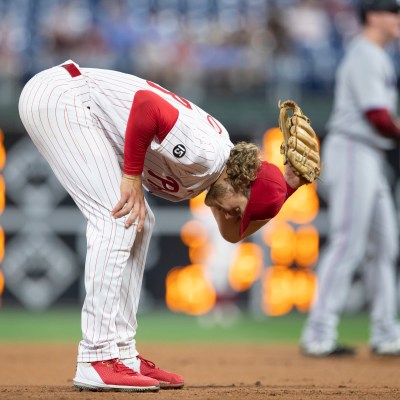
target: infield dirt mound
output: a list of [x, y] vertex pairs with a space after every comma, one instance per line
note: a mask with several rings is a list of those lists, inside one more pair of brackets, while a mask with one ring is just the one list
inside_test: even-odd
[[366, 348], [361, 348], [358, 357], [348, 359], [312, 359], [301, 356], [296, 346], [278, 345], [264, 345], [153, 344], [147, 343], [140, 347], [141, 354], [164, 368], [183, 374], [186, 380], [186, 387], [181, 390], [163, 390], [157, 393], [106, 393], [78, 392], [71, 386], [75, 370], [76, 344], [52, 344], [0, 343], [0, 399], [24, 400], [29, 399], [35, 400], [74, 399], [88, 400], [97, 399], [132, 399], [147, 398], [164, 400], [181, 399], [189, 400], [284, 399], [363, 399], [400, 400], [400, 358], [380, 358], [371, 356]]

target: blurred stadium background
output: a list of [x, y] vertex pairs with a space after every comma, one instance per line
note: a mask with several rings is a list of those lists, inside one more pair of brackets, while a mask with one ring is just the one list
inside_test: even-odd
[[[355, 0], [13, 0], [0, 0], [0, 171], [0, 209], [1, 213], [0, 248], [0, 338], [19, 338], [17, 332], [25, 336], [24, 327], [30, 326], [30, 337], [44, 337], [43, 327], [57, 324], [60, 337], [79, 337], [79, 308], [83, 298], [83, 270], [86, 245], [84, 219], [34, 148], [24, 131], [18, 115], [18, 97], [25, 82], [38, 71], [71, 59], [82, 66], [115, 69], [152, 80], [197, 103], [221, 121], [227, 128], [233, 141], [250, 140], [262, 145], [267, 158], [279, 165], [280, 130], [276, 129], [278, 99], [292, 98], [300, 103], [323, 141], [331, 105], [335, 70], [347, 44], [359, 28], [354, 8]], [[172, 204], [153, 197], [149, 199], [156, 217], [156, 229], [151, 243], [141, 296], [140, 311], [143, 318], [144, 337], [167, 318], [178, 328], [186, 324], [186, 330], [170, 332], [177, 338], [205, 336], [194, 332], [210, 326], [234, 327], [234, 338], [296, 340], [316, 289], [315, 266], [324, 243], [328, 226], [323, 195], [317, 186], [307, 186], [298, 191], [283, 209], [278, 218], [250, 240], [234, 246], [221, 240], [200, 196], [189, 203]], [[349, 319], [345, 332], [350, 339], [367, 340], [367, 320], [363, 317], [368, 301], [361, 273], [355, 277], [346, 311], [362, 316]], [[397, 149], [389, 154], [388, 170], [398, 206], [400, 201], [398, 153]], [[389, 49], [396, 65], [400, 67], [400, 48], [396, 45]], [[285, 316], [267, 327], [263, 324], [272, 316]], [[35, 334], [35, 324], [43, 328]]]

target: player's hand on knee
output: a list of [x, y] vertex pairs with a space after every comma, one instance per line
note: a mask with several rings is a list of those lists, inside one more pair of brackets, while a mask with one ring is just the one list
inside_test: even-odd
[[146, 212], [141, 176], [131, 176], [123, 175], [121, 182], [121, 197], [119, 201], [112, 210], [112, 216], [115, 218], [119, 218], [130, 214], [124, 226], [128, 229], [138, 218], [138, 225], [137, 229], [139, 233], [143, 228]]

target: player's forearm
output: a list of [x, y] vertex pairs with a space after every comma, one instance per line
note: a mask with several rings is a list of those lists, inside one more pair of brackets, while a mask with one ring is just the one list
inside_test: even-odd
[[240, 235], [240, 226], [241, 218], [233, 218], [227, 219], [222, 212], [215, 207], [211, 207], [211, 210], [217, 223], [220, 232], [222, 237], [227, 241], [231, 243], [236, 243], [241, 240]]
[[270, 221], [270, 219], [266, 219], [268, 220], [260, 221], [253, 221], [251, 222], [241, 238], [242, 239], [244, 239], [250, 236], [254, 233], [256, 232]]
[[376, 129], [380, 134], [386, 137], [396, 138], [400, 138], [400, 128], [397, 122], [391, 116], [387, 109], [375, 109], [371, 110], [365, 111], [365, 115], [368, 120]]
[[226, 218], [224, 214], [214, 207], [210, 207], [212, 211], [222, 237], [227, 241], [231, 243], [236, 243], [251, 235], [257, 231], [269, 221], [269, 219], [264, 221], [252, 221], [247, 228], [242, 237], [240, 236], [240, 232], [241, 218]]

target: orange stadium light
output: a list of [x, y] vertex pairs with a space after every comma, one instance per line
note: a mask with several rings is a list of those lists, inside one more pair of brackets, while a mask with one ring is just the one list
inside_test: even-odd
[[0, 214], [4, 211], [6, 203], [6, 189], [5, 182], [3, 176], [0, 175]]
[[271, 266], [273, 267], [268, 267], [263, 279], [262, 286], [262, 307], [265, 313], [271, 316], [280, 316], [289, 313], [293, 307], [293, 282], [295, 278], [294, 272], [286, 266]]
[[295, 307], [301, 312], [307, 312], [311, 307], [317, 288], [317, 277], [312, 271], [306, 270], [299, 270], [291, 269], [286, 266], [273, 266], [268, 268], [263, 278], [262, 287], [262, 308], [267, 315], [276, 316], [287, 314]]
[[190, 261], [194, 264], [201, 264], [205, 265], [214, 252], [214, 249], [212, 245], [208, 241], [200, 246], [196, 247], [191, 246], [190, 248], [189, 246], [189, 257]]
[[0, 128], [0, 170], [2, 170], [4, 168], [6, 160], [6, 151], [3, 143], [4, 139], [4, 135], [2, 130]]
[[296, 245], [296, 235], [294, 229], [289, 223], [282, 221], [274, 221], [265, 228], [262, 236], [264, 241], [270, 248], [271, 253], [270, 253], [273, 264], [290, 266], [294, 261]]
[[181, 270], [179, 267], [175, 267], [168, 272], [166, 279], [166, 302], [169, 309], [175, 312], [180, 312], [184, 310], [184, 304], [181, 298], [180, 293], [178, 289], [178, 280], [179, 274]]
[[283, 162], [283, 158], [280, 152], [280, 146], [283, 140], [283, 134], [279, 128], [271, 128], [264, 133], [263, 140], [263, 158], [269, 162], [274, 164], [279, 167], [283, 173], [284, 167]]
[[191, 247], [198, 247], [203, 246], [207, 242], [208, 238], [208, 233], [206, 227], [200, 222], [196, 220], [190, 220], [183, 225], [181, 229], [181, 239], [186, 246]]
[[[1, 296], [4, 290], [4, 285], [5, 287], [4, 281], [4, 277], [2, 272], [0, 269], [0, 296]], [[1, 302], [1, 298], [0, 300]]]
[[295, 276], [293, 290], [293, 302], [297, 309], [301, 312], [305, 312], [309, 311], [316, 293], [317, 285], [317, 279], [316, 274], [312, 272], [307, 270], [295, 270]]
[[4, 257], [5, 251], [5, 236], [4, 231], [0, 225], [0, 263], [2, 262]]
[[209, 312], [214, 306], [216, 302], [216, 293], [210, 282], [206, 279], [204, 266], [198, 264], [194, 264], [186, 267], [173, 269], [168, 273], [166, 281], [166, 304], [173, 312], [183, 312], [192, 315], [200, 315]]
[[[4, 179], [0, 174], [0, 214], [4, 212], [6, 201], [6, 187]], [[0, 172], [4, 168], [6, 160], [6, 152], [4, 144], [4, 133], [0, 128]], [[4, 258], [5, 250], [5, 236], [4, 231], [0, 225], [0, 264]], [[0, 297], [4, 290], [4, 276], [0, 268]], [[1, 303], [1, 297], [0, 299], [0, 305]]]
[[204, 203], [206, 195], [206, 192], [203, 192], [194, 198], [190, 199], [189, 204], [190, 209], [193, 215], [196, 216], [200, 217], [206, 215], [207, 213], [211, 213], [211, 212], [210, 208], [205, 205]]
[[296, 232], [296, 242], [295, 257], [295, 261], [298, 266], [305, 267], [312, 267], [318, 259], [319, 251], [319, 234], [317, 229], [312, 225], [305, 225], [298, 228]]
[[291, 221], [298, 224], [303, 224], [308, 223], [315, 219], [319, 210], [319, 201], [316, 189], [315, 181], [313, 184], [305, 185], [301, 187], [287, 200], [278, 214], [275, 218], [285, 220]]
[[242, 243], [236, 250], [233, 258], [234, 260], [229, 271], [229, 281], [232, 288], [237, 291], [245, 291], [257, 280], [261, 273], [263, 262], [263, 252], [260, 246], [253, 243]]

